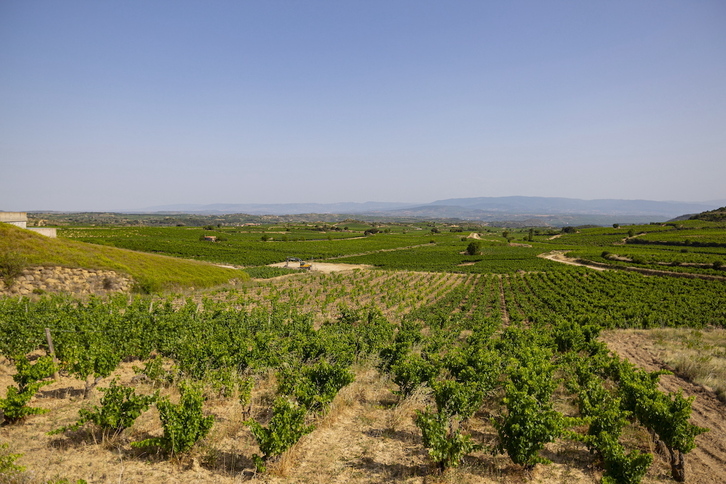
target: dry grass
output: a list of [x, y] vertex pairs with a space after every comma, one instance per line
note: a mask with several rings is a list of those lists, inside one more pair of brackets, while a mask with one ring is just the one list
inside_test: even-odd
[[[143, 414], [132, 427], [116, 438], [103, 441], [88, 431], [49, 436], [45, 432], [75, 421], [79, 407], [97, 402], [101, 392], [95, 392], [90, 402], [80, 398], [83, 382], [65, 377], [43, 390], [47, 392], [33, 404], [51, 409], [50, 413], [29, 418], [25, 423], [0, 429], [0, 443], [10, 443], [8, 452], [24, 454], [17, 462], [28, 470], [12, 477], [0, 475], [0, 483], [41, 484], [53, 479], [86, 480], [90, 483], [123, 482], [149, 482], [172, 483], [190, 482], [231, 484], [240, 482], [291, 483], [352, 482], [359, 484], [402, 482], [411, 484], [538, 483], [595, 484], [601, 476], [593, 458], [581, 444], [561, 440], [548, 445], [543, 455], [554, 462], [549, 466], [537, 466], [531, 474], [525, 472], [505, 455], [492, 455], [487, 449], [471, 454], [459, 467], [440, 474], [433, 468], [413, 419], [415, 411], [433, 405], [429, 389], [421, 388], [408, 398], [401, 399], [393, 393], [397, 386], [376, 369], [374, 360], [354, 366], [355, 381], [340, 391], [325, 413], [312, 419], [316, 428], [269, 466], [266, 475], [256, 474], [251, 456], [260, 451], [245, 421], [249, 417], [235, 396], [210, 398], [205, 404], [205, 412], [215, 415], [216, 420], [211, 432], [186, 455], [175, 458], [131, 448], [129, 443], [162, 433], [157, 411], [153, 409]], [[274, 372], [256, 375], [251, 416], [263, 423], [267, 422], [276, 387]], [[466, 430], [477, 441], [490, 448], [496, 443], [496, 432], [490, 422], [491, 412], [498, 412], [496, 405], [491, 402], [466, 425]], [[649, 436], [635, 429], [625, 437], [631, 447], [647, 450]], [[131, 384], [134, 373], [129, 363], [123, 363], [115, 374], [124, 384]], [[12, 381], [7, 362], [0, 362], [0, 393]], [[149, 393], [155, 390], [150, 383], [137, 380], [134, 385], [138, 392]], [[645, 483], [668, 482], [657, 473], [646, 478]], [[160, 390], [175, 401], [178, 392], [172, 387]], [[571, 403], [563, 401], [559, 404], [565, 411]]]
[[393, 433], [398, 431], [407, 423], [413, 419], [417, 410], [424, 410], [428, 405], [432, 403], [432, 396], [431, 391], [428, 387], [422, 386], [417, 388], [407, 397], [402, 399], [394, 406], [389, 410], [386, 422], [386, 429]]
[[726, 330], [713, 328], [702, 330], [669, 328], [655, 330], [645, 333], [653, 342], [659, 353], [659, 357], [674, 369], [675, 373], [692, 382], [708, 388], [714, 391], [722, 402], [726, 402]]

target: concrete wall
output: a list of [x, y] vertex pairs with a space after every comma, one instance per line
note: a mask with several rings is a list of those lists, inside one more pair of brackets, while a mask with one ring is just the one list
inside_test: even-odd
[[55, 228], [43, 227], [26, 227], [27, 229], [37, 233], [51, 238], [56, 238], [57, 236], [57, 229]]
[[21, 228], [26, 228], [27, 224], [27, 212], [0, 212], [0, 222], [8, 223], [17, 226]]
[[27, 212], [0, 212], [0, 222], [17, 226], [21, 228], [31, 230], [42, 235], [52, 238], [57, 238], [56, 228], [27, 228]]
[[13, 221], [9, 221], [7, 222], [3, 222], [12, 225], [18, 226], [20, 228], [26, 229], [27, 227], [27, 223], [25, 222]]

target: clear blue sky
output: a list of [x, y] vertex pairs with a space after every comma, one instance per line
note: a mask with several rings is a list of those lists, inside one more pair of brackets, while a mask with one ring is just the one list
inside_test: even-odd
[[242, 203], [372, 201], [427, 202], [442, 198], [516, 195], [697, 201], [726, 199], [726, 3], [722, 0], [495, 1], [357, 0], [303, 1], [1, 0], [0, 5], [0, 210], [120, 210], [179, 203]]

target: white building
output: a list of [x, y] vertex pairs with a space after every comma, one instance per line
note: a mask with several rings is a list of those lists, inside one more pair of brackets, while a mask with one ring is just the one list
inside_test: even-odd
[[0, 223], [6, 223], [17, 226], [24, 229], [30, 230], [42, 235], [53, 238], [57, 238], [56, 228], [40, 227], [27, 227], [27, 212], [4, 212], [0, 211]]

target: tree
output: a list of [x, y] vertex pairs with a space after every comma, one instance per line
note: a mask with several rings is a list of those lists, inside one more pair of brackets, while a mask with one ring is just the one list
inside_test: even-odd
[[476, 255], [480, 253], [481, 251], [481, 242], [477, 241], [473, 241], [468, 244], [466, 251], [468, 255]]

